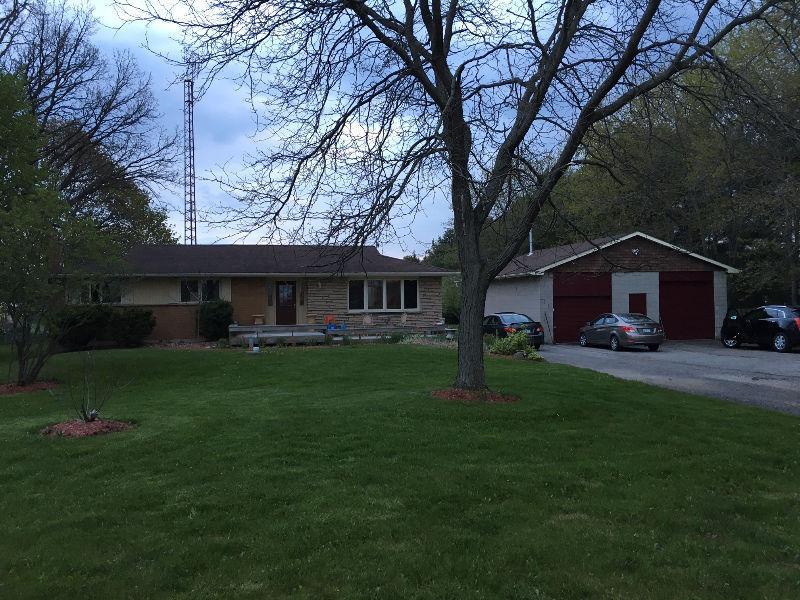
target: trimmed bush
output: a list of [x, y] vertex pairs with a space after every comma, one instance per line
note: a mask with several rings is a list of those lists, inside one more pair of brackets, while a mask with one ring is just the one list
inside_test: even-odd
[[228, 338], [228, 327], [233, 323], [233, 308], [230, 302], [222, 300], [218, 300], [201, 304], [199, 316], [199, 334], [208, 340], [218, 340], [222, 338]]
[[106, 305], [81, 305], [79, 306], [70, 306], [62, 310], [57, 318], [53, 334], [57, 339], [60, 346], [67, 350], [84, 350], [94, 343], [103, 340], [106, 333], [113, 309]]
[[112, 311], [107, 330], [107, 338], [112, 340], [120, 347], [139, 347], [155, 327], [156, 321], [151, 310], [132, 308], [124, 308]]
[[65, 350], [82, 350], [106, 342], [111, 342], [115, 345], [125, 347], [139, 346], [155, 327], [155, 318], [150, 310], [134, 308], [116, 308], [106, 305], [82, 305], [66, 307], [57, 318], [53, 334]]

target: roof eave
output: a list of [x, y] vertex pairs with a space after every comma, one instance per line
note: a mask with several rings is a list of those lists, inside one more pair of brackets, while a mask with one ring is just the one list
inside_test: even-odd
[[334, 273], [275, 272], [253, 273], [211, 272], [184, 272], [162, 273], [121, 273], [117, 276], [128, 278], [147, 277], [151, 278], [202, 277], [233, 278], [254, 278], [258, 277], [269, 278], [289, 278], [293, 277], [302, 278], [360, 277], [435, 277], [454, 276], [459, 274], [453, 271], [432, 272], [428, 271], [424, 272], [371, 272], [360, 271], [358, 272]]

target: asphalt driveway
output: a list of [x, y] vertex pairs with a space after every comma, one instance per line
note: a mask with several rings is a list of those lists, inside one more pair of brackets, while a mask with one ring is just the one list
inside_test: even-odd
[[687, 392], [705, 395], [800, 415], [800, 349], [796, 347], [792, 353], [783, 354], [752, 348], [726, 349], [719, 342], [704, 341], [700, 342], [668, 342], [657, 352], [635, 349], [613, 352], [606, 348], [583, 348], [575, 344], [543, 345], [540, 353], [550, 362], [572, 365], [606, 373], [625, 379], [639, 381]]

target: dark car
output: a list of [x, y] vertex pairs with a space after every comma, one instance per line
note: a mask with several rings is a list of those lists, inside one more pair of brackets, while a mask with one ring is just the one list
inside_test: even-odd
[[597, 345], [609, 346], [614, 352], [624, 347], [645, 346], [652, 351], [657, 351], [664, 340], [664, 332], [661, 325], [645, 315], [636, 313], [607, 313], [599, 316], [579, 330], [579, 342], [580, 346]]
[[800, 307], [793, 307], [785, 305], [767, 305], [743, 312], [733, 310], [728, 312], [723, 322], [721, 330], [721, 341], [727, 348], [735, 348], [742, 344], [756, 344], [763, 348], [771, 348], [778, 352], [787, 352], [794, 346], [800, 345]]
[[527, 333], [529, 344], [538, 350], [544, 341], [544, 330], [541, 323], [533, 320], [525, 314], [512, 312], [501, 312], [484, 316], [483, 327], [484, 334], [491, 334], [497, 337], [505, 337], [519, 332], [523, 332]]

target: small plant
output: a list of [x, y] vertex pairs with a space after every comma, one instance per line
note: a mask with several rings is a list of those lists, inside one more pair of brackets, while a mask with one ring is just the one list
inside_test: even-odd
[[109, 378], [100, 376], [97, 370], [93, 353], [89, 351], [83, 354], [79, 379], [68, 382], [58, 394], [75, 412], [81, 421], [89, 423], [99, 419], [101, 411], [107, 402], [118, 390], [120, 386]]
[[344, 335], [341, 339], [341, 345], [348, 345], [348, 346], [352, 344], [352, 338], [348, 335]]
[[405, 339], [405, 335], [401, 333], [393, 333], [387, 336], [384, 336], [384, 342], [391, 344], [396, 344], [400, 343]]
[[492, 346], [498, 339], [496, 335], [488, 333], [483, 335], [484, 348], [488, 351]]
[[530, 348], [525, 351], [525, 359], [536, 362], [541, 362], [545, 360], [534, 348]]
[[489, 352], [493, 354], [508, 355], [512, 355], [518, 352], [526, 352], [530, 349], [527, 334], [523, 332], [519, 332], [503, 338], [497, 338], [489, 347]]

